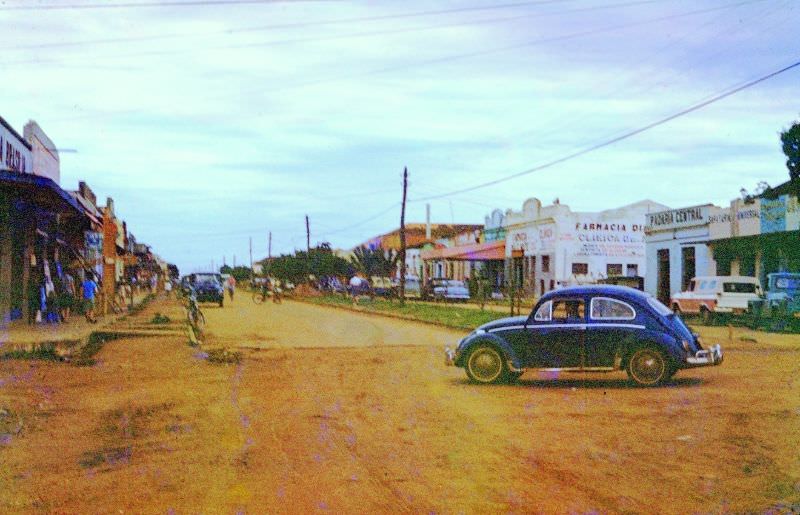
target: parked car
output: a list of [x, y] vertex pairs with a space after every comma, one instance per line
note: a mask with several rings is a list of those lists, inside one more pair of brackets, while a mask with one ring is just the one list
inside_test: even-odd
[[586, 372], [607, 372], [625, 370], [632, 381], [640, 385], [656, 385], [669, 379], [680, 369], [714, 365], [719, 365], [724, 358], [719, 344], [704, 349], [698, 336], [692, 333], [677, 314], [649, 294], [628, 287], [589, 285], [554, 290], [543, 295], [528, 316], [509, 317], [482, 325], [461, 340], [455, 350], [445, 348], [446, 364], [464, 368], [468, 377], [477, 383], [493, 383], [516, 380], [526, 369], [541, 369]]
[[755, 277], [741, 276], [711, 276], [709, 277], [696, 277], [690, 281], [687, 291], [673, 295], [670, 303], [673, 310], [677, 313], [689, 313], [701, 315], [706, 321], [710, 320], [713, 313], [735, 313], [740, 314], [747, 311], [749, 301], [758, 299], [762, 296], [762, 292], [759, 280]]
[[800, 273], [779, 272], [767, 274], [768, 284], [765, 298], [750, 301], [748, 311], [759, 317], [772, 318], [800, 317]]
[[470, 299], [469, 289], [463, 281], [444, 279], [432, 279], [427, 289], [427, 296], [436, 300], [466, 301]]
[[405, 279], [405, 285], [404, 296], [407, 298], [422, 298], [422, 284], [419, 278], [415, 276], [407, 276]]
[[385, 277], [374, 276], [370, 278], [370, 285], [373, 294], [380, 297], [391, 298], [397, 296], [397, 290], [391, 278]]
[[224, 304], [224, 290], [221, 275], [216, 273], [196, 273], [191, 276], [193, 279], [192, 286], [195, 291], [197, 302], [211, 302], [218, 303], [221, 308]]

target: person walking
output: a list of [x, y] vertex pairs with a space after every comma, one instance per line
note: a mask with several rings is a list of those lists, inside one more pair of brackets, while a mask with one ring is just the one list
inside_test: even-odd
[[84, 303], [84, 307], [86, 319], [91, 323], [96, 323], [97, 321], [95, 314], [95, 304], [98, 286], [94, 279], [92, 272], [87, 272], [85, 279], [82, 284], [82, 296]]
[[230, 298], [232, 302], [234, 298], [235, 289], [236, 285], [236, 280], [231, 274], [226, 281], [226, 286], [229, 292]]

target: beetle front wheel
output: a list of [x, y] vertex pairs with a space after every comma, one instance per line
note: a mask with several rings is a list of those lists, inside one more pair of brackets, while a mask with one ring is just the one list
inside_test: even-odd
[[652, 386], [660, 384], [672, 376], [670, 365], [665, 355], [657, 349], [646, 347], [636, 350], [629, 358], [627, 368], [627, 372], [630, 379], [638, 385], [643, 386]]
[[498, 383], [502, 382], [508, 378], [509, 371], [501, 353], [495, 346], [483, 344], [476, 347], [469, 355], [465, 367], [468, 377], [473, 381], [484, 384]]

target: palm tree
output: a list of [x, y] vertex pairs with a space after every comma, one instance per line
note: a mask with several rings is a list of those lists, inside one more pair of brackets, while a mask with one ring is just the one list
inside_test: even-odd
[[357, 271], [368, 277], [375, 276], [388, 277], [392, 275], [396, 267], [399, 256], [397, 252], [393, 250], [372, 249], [362, 246], [355, 249], [351, 258], [351, 262]]

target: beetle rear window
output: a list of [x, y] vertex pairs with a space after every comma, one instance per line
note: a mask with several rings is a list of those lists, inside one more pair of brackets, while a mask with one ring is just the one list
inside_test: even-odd
[[599, 320], [630, 320], [635, 319], [636, 315], [635, 311], [628, 303], [613, 299], [601, 297], [591, 299], [590, 310], [590, 315], [592, 319]]
[[551, 321], [551, 315], [552, 301], [548, 301], [541, 305], [534, 315], [534, 320], [540, 322]]

